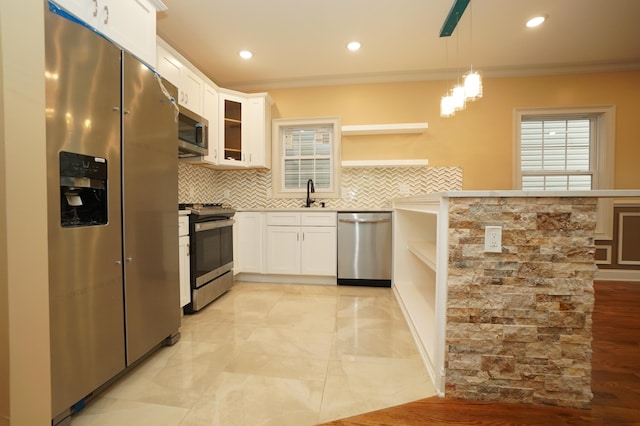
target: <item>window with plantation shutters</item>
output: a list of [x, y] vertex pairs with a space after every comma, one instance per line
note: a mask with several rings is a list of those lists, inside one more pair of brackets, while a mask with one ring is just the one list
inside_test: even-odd
[[[514, 188], [533, 191], [540, 190], [560, 191], [565, 190], [596, 190], [613, 188], [615, 141], [615, 105], [550, 108], [519, 108], [515, 110], [514, 171]], [[613, 200], [602, 198], [598, 202], [598, 214], [596, 228], [596, 239], [611, 239], [613, 234]]]
[[549, 117], [523, 116], [520, 126], [520, 143], [522, 186], [522, 190], [592, 190], [596, 168], [595, 156], [596, 138], [595, 126], [597, 117], [581, 116]]
[[279, 119], [273, 120], [273, 130], [272, 193], [275, 198], [306, 198], [307, 181], [313, 179], [316, 199], [329, 198], [339, 198], [340, 134], [340, 122], [338, 117], [322, 117], [303, 119]]
[[305, 189], [309, 179], [313, 180], [316, 192], [331, 190], [332, 186], [332, 140], [333, 130], [331, 126], [301, 126], [299, 127], [287, 127], [281, 128], [282, 152], [281, 159], [282, 163], [281, 168], [283, 187], [283, 191], [291, 191], [298, 192]]

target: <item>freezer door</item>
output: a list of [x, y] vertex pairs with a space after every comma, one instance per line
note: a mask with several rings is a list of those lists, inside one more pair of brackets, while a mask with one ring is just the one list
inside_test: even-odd
[[[120, 50], [91, 31], [46, 10], [45, 15], [45, 57], [48, 230], [52, 403], [52, 413], [54, 418], [125, 368], [123, 300], [122, 296], [120, 162]], [[95, 157], [107, 164], [107, 223], [90, 226], [61, 227], [61, 205], [66, 201], [61, 193], [60, 151]], [[91, 189], [86, 189], [87, 198], [91, 196]]]
[[[178, 158], [176, 109], [162, 89], [156, 75], [131, 55], [123, 53], [123, 197], [125, 280], [126, 338], [127, 366], [134, 362], [168, 337], [178, 332], [180, 322], [177, 196], [178, 186], [177, 162]], [[176, 87], [164, 81], [165, 88], [177, 99]]]

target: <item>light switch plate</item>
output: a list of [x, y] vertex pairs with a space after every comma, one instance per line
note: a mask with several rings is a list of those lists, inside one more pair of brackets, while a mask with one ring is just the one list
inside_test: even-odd
[[502, 251], [502, 226], [485, 226], [484, 252], [501, 253]]

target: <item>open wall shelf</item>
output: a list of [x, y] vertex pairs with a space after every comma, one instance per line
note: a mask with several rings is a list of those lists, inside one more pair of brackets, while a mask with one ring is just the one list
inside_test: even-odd
[[401, 159], [399, 160], [346, 160], [341, 162], [342, 167], [420, 167], [428, 165], [428, 159], [411, 159], [405, 160]]
[[423, 133], [428, 127], [428, 123], [425, 122], [421, 123], [407, 123], [385, 124], [350, 125], [346, 125], [342, 126], [342, 134], [347, 136], [364, 135], [393, 134], [416, 134]]

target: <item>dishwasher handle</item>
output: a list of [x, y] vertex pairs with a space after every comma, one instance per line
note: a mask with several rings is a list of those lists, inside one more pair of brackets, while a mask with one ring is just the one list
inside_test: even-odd
[[391, 222], [390, 218], [369, 219], [353, 218], [339, 218], [338, 220], [339, 222], [348, 223], [380, 223]]

